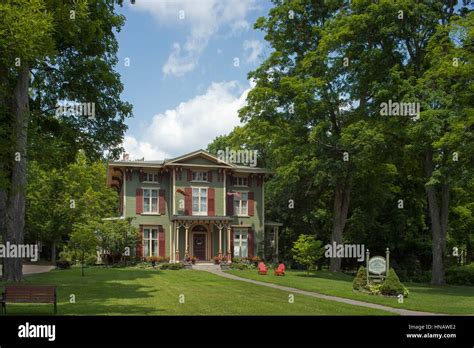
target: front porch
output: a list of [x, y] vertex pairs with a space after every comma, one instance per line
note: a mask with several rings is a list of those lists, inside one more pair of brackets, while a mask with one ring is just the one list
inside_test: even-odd
[[213, 257], [226, 258], [230, 262], [233, 254], [232, 245], [233, 236], [231, 224], [232, 218], [225, 216], [174, 216], [172, 219], [172, 228], [170, 232], [170, 262], [176, 263], [191, 257], [196, 257], [198, 262], [213, 262]]

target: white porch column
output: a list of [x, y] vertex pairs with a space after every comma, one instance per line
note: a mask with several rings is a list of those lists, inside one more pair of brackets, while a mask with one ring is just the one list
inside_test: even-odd
[[189, 224], [185, 224], [185, 256], [186, 258], [189, 257]]
[[219, 230], [219, 246], [218, 257], [221, 258], [222, 258], [223, 253], [222, 252], [222, 230], [224, 226], [222, 224], [218, 224], [217, 226]]
[[229, 223], [227, 226], [227, 258], [228, 262], [230, 262], [232, 257], [231, 250], [231, 228]]
[[178, 222], [176, 225], [175, 243], [175, 262], [179, 262], [179, 228], [180, 226]]

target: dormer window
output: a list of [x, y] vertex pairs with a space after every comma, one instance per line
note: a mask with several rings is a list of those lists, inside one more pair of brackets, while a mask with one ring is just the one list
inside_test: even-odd
[[146, 182], [154, 183], [158, 183], [158, 174], [156, 173], [150, 173], [144, 172], [143, 175], [143, 181]]
[[248, 186], [248, 178], [246, 177], [242, 177], [237, 176], [233, 177], [233, 185], [236, 186]]
[[206, 171], [193, 171], [192, 174], [192, 180], [194, 181], [198, 181], [207, 182], [208, 180], [208, 172]]

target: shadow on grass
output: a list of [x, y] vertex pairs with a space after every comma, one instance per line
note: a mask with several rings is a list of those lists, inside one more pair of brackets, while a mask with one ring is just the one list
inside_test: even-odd
[[336, 280], [348, 282], [352, 282], [354, 278], [349, 275], [343, 273], [339, 273], [324, 271], [311, 272], [308, 274], [304, 272], [293, 271], [288, 273], [294, 276], [308, 278], [319, 278], [331, 280]]
[[[158, 270], [98, 268], [87, 269], [83, 278], [80, 269], [62, 270], [57, 270], [47, 273], [29, 276], [22, 284], [26, 285], [47, 284], [57, 286], [58, 302], [58, 315], [145, 315], [162, 311], [158, 308], [149, 306], [147, 299], [154, 298], [164, 285], [157, 282], [152, 285], [137, 284], [129, 283], [154, 277], [163, 273]], [[43, 304], [7, 304], [7, 315], [53, 315], [53, 305]], [[0, 288], [9, 283], [1, 282]], [[73, 298], [76, 303], [70, 303]], [[120, 304], [126, 302], [130, 304]]]

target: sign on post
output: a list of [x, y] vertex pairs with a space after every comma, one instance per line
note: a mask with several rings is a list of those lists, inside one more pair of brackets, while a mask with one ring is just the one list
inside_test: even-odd
[[366, 259], [367, 265], [366, 269], [367, 275], [367, 285], [369, 285], [370, 278], [375, 278], [381, 281], [388, 275], [389, 267], [389, 256], [390, 252], [388, 248], [386, 250], [386, 257], [380, 256], [375, 256], [370, 259], [370, 254], [367, 248], [366, 255]]

